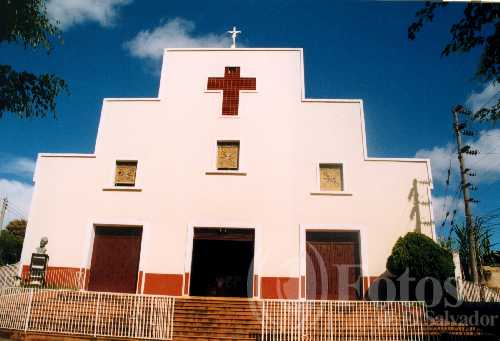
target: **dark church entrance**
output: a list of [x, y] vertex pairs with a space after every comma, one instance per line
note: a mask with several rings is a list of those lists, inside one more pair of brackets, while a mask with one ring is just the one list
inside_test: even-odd
[[116, 292], [125, 293], [136, 293], [142, 234], [142, 227], [95, 227], [95, 234], [90, 271], [89, 290], [96, 291]]
[[306, 290], [308, 299], [349, 300], [354, 300], [360, 298], [361, 272], [359, 238], [359, 233], [355, 232], [335, 232], [311, 231], [306, 233], [306, 246], [307, 252], [306, 275]]
[[252, 297], [253, 285], [253, 265], [255, 233], [253, 229], [230, 229], [208, 228], [195, 228], [194, 233], [190, 292], [190, 296], [212, 296], [235, 297]]

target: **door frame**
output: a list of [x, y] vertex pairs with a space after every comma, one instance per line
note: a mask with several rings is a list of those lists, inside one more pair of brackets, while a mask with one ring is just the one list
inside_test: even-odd
[[190, 296], [190, 283], [191, 279], [190, 276], [192, 267], [194, 232], [194, 228], [233, 229], [254, 229], [254, 240], [253, 275], [252, 281], [253, 283], [253, 298], [260, 298], [260, 280], [259, 275], [261, 272], [260, 256], [261, 252], [261, 226], [259, 225], [244, 223], [203, 223], [201, 224], [197, 223], [195, 224], [189, 224], [186, 233], [186, 241], [185, 266], [184, 265], [185, 274], [183, 284], [183, 296]]
[[145, 274], [144, 267], [146, 263], [147, 253], [147, 246], [149, 243], [151, 227], [149, 222], [145, 221], [130, 219], [118, 219], [114, 220], [106, 219], [102, 219], [98, 220], [93, 220], [87, 224], [86, 238], [84, 239], [85, 243], [82, 256], [81, 269], [84, 274], [84, 281], [83, 279], [84, 287], [88, 280], [88, 270], [90, 270], [95, 236], [95, 227], [141, 227], [142, 229], [141, 247], [140, 251], [137, 283], [141, 286], [136, 288], [136, 293], [143, 293], [144, 287], [144, 278]]
[[368, 251], [368, 241], [366, 228], [362, 226], [353, 226], [333, 224], [299, 224], [299, 272], [300, 277], [299, 286], [300, 300], [307, 300], [306, 282], [307, 271], [306, 267], [307, 265], [306, 232], [357, 232], [359, 235], [359, 248], [361, 269], [360, 270], [360, 277], [362, 281], [366, 273], [369, 273], [367, 259], [368, 261], [367, 249]]

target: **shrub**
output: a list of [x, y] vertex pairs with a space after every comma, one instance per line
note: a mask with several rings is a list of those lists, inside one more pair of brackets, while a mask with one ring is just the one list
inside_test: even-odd
[[400, 276], [408, 269], [410, 277], [414, 277], [417, 281], [426, 277], [435, 278], [441, 282], [445, 281], [448, 278], [454, 276], [454, 267], [452, 255], [449, 251], [443, 248], [428, 237], [422, 234], [414, 232], [410, 232], [403, 237], [400, 237], [393, 248], [390, 256], [387, 261], [387, 270], [396, 276]]

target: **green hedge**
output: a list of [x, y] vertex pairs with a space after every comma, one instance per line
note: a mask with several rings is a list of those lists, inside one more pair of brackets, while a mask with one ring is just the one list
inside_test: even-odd
[[387, 261], [387, 270], [396, 276], [400, 276], [408, 269], [409, 275], [417, 280], [427, 277], [435, 278], [442, 282], [450, 277], [454, 277], [454, 267], [452, 255], [449, 251], [443, 248], [428, 237], [422, 234], [414, 232], [410, 232], [403, 237], [399, 238], [392, 250], [392, 253]]

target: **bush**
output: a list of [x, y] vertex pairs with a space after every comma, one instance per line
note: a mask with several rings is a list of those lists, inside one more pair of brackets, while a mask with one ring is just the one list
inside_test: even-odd
[[392, 253], [388, 259], [387, 264], [387, 270], [396, 276], [401, 276], [408, 268], [410, 277], [414, 278], [418, 281], [426, 277], [434, 278], [442, 282], [449, 278], [454, 276], [454, 267], [452, 255], [449, 251], [443, 248], [428, 237], [422, 234], [414, 232], [410, 232], [403, 237], [399, 238], [392, 250]]

